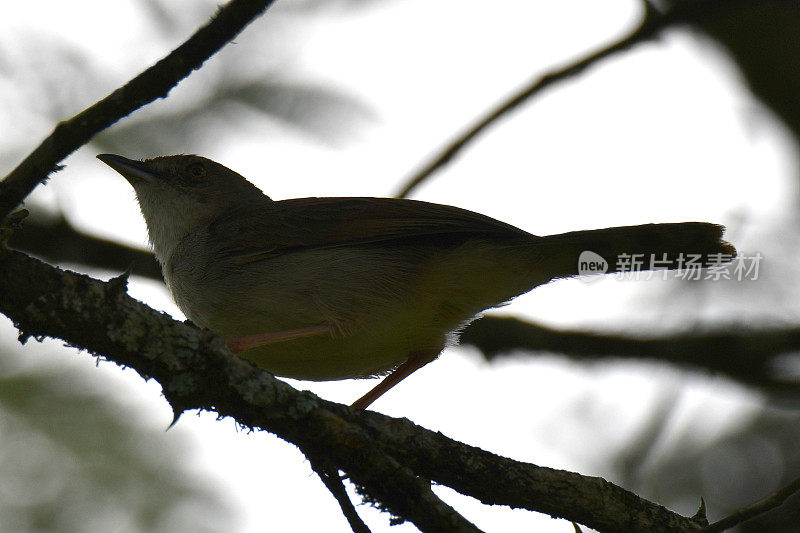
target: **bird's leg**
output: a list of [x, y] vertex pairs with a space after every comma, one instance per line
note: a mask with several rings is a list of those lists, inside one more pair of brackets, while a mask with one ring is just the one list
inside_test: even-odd
[[351, 407], [358, 409], [364, 409], [389, 390], [414, 372], [435, 359], [438, 355], [440, 351], [423, 351], [412, 354], [406, 361], [396, 368], [389, 374], [376, 386], [363, 396], [354, 402]]
[[326, 325], [317, 325], [298, 329], [250, 335], [242, 337], [233, 338], [226, 341], [228, 348], [234, 353], [239, 353], [247, 349], [271, 344], [284, 341], [330, 333], [332, 328]]

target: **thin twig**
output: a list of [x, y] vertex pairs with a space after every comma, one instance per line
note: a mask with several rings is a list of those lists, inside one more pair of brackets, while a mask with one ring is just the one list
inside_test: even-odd
[[649, 6], [645, 1], [645, 15], [639, 26], [625, 38], [597, 51], [562, 69], [553, 71], [535, 79], [528, 85], [496, 107], [460, 134], [449, 144], [432, 157], [426, 164], [409, 179], [396, 196], [403, 198], [407, 196], [425, 180], [449, 162], [467, 145], [493, 123], [516, 108], [521, 104], [550, 85], [576, 75], [600, 60], [650, 38], [680, 18], [668, 14], [660, 14]]
[[29, 195], [31, 191], [51, 173], [59, 168], [58, 163], [68, 155], [89, 141], [94, 135], [135, 110], [159, 98], [164, 98], [173, 87], [236, 36], [247, 25], [275, 0], [233, 0], [219, 10], [214, 17], [171, 53], [115, 91], [70, 119], [59, 123], [48, 137], [0, 182], [0, 219], [4, 218]]
[[701, 533], [717, 533], [733, 527], [745, 521], [755, 517], [781, 505], [791, 496], [800, 492], [800, 478], [797, 478], [784, 487], [770, 494], [764, 498], [752, 504], [742, 507], [730, 515], [704, 528]]
[[347, 493], [341, 477], [337, 468], [328, 468], [321, 461], [317, 461], [308, 457], [312, 468], [318, 475], [323, 483], [340, 505], [340, 507], [351, 528], [354, 533], [372, 533], [368, 527], [359, 516]]

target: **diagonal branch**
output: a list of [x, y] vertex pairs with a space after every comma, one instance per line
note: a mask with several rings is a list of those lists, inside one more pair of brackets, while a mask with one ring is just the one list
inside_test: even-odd
[[652, 38], [675, 21], [675, 17], [660, 14], [650, 7], [649, 3], [645, 2], [645, 16], [637, 28], [625, 38], [601, 49], [561, 69], [553, 71], [536, 78], [523, 88], [489, 111], [461, 133], [452, 141], [440, 150], [414, 174], [409, 179], [396, 195], [402, 198], [406, 197], [425, 180], [446, 165], [463, 149], [495, 122], [514, 110], [526, 101], [551, 85], [579, 74], [592, 65], [609, 56]]
[[327, 466], [324, 459], [320, 461], [309, 459], [312, 468], [318, 475], [323, 483], [337, 501], [353, 532], [356, 533], [372, 533], [360, 517], [348, 496], [341, 477], [337, 468]]
[[709, 0], [702, 2], [684, 2], [670, 6], [665, 13], [658, 12], [648, 0], [643, 0], [645, 14], [639, 26], [624, 38], [590, 54], [583, 58], [563, 68], [549, 72], [533, 80], [527, 85], [492, 109], [455, 137], [452, 141], [437, 152], [415, 173], [407, 179], [406, 183], [396, 195], [401, 198], [406, 197], [424, 181], [450, 162], [463, 149], [495, 122], [517, 108], [522, 104], [551, 85], [563, 81], [581, 73], [587, 68], [612, 55], [655, 37], [664, 29], [680, 24], [700, 21], [724, 15], [730, 10], [729, 2], [717, 0]]
[[604, 480], [515, 461], [458, 442], [418, 426], [405, 419], [394, 419], [372, 412], [361, 412], [297, 391], [241, 358], [232, 356], [218, 337], [174, 320], [126, 296], [123, 278], [105, 283], [83, 275], [60, 270], [17, 252], [0, 249], [0, 311], [10, 317], [21, 332], [21, 338], [51, 336], [131, 368], [160, 382], [164, 394], [176, 413], [189, 409], [207, 409], [232, 418], [248, 428], [267, 430], [300, 447], [309, 457], [326, 457], [368, 496], [390, 512], [414, 523], [424, 531], [475, 531], [475, 527], [435, 496], [425, 478], [488, 503], [518, 507], [576, 521], [600, 531], [696, 531], [706, 524], [679, 515]]
[[741, 508], [730, 515], [708, 526], [702, 530], [702, 533], [718, 533], [731, 528], [745, 521], [760, 515], [783, 504], [788, 498], [800, 492], [800, 478], [797, 478], [787, 485], [756, 502]]
[[49, 174], [59, 169], [58, 162], [90, 140], [94, 135], [135, 110], [159, 98], [166, 97], [170, 90], [239, 33], [248, 24], [275, 0], [233, 0], [218, 10], [214, 17], [171, 53], [115, 91], [71, 119], [60, 122], [46, 139], [0, 182], [0, 221], [4, 218], [29, 195], [36, 185], [45, 180]]

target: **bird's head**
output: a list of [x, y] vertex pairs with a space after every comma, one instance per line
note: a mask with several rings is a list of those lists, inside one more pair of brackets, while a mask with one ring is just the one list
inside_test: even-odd
[[98, 158], [122, 175], [134, 188], [158, 259], [163, 263], [180, 240], [191, 231], [238, 207], [270, 203], [270, 199], [259, 189], [239, 174], [212, 160], [196, 155], [178, 155], [162, 156], [139, 161], [112, 154], [100, 154]]

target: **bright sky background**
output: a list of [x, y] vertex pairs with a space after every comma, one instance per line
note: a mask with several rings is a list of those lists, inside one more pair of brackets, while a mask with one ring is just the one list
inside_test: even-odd
[[[787, 139], [768, 114], [749, 98], [723, 54], [681, 30], [604, 61], [578, 77], [556, 85], [509, 118], [496, 125], [443, 172], [415, 193], [416, 198], [473, 209], [539, 234], [648, 222], [704, 220], [730, 225], [728, 237], [744, 252], [761, 250], [758, 236], [787, 216], [796, 164], [786, 153]], [[361, 99], [374, 116], [345, 142], [324, 144], [304, 134], [249, 128], [244, 136], [202, 153], [241, 172], [275, 199], [308, 196], [381, 196], [395, 194], [402, 179], [463, 126], [537, 74], [562, 65], [625, 34], [639, 19], [638, 1], [493, 2], [408, 0], [343, 11], [328, 9], [299, 29], [282, 27], [269, 13], [237, 38], [240, 43], [269, 30], [293, 39], [288, 56], [299, 78], [328, 83]], [[373, 405], [375, 409], [513, 458], [594, 475], [607, 475], [603, 458], [619, 446], [659, 399], [673, 394], [679, 405], [673, 436], [689, 432], [697, 440], [709, 439], [735, 425], [760, 404], [759, 397], [731, 383], [648, 365], [577, 365], [555, 357], [503, 361], [489, 366], [468, 349], [452, 349]], [[271, 435], [238, 432], [231, 421], [187, 413], [172, 432], [190, 435], [194, 443], [192, 461], [228, 491], [240, 518], [230, 531], [350, 531], [337, 506], [296, 449]], [[76, 48], [92, 50], [97, 69], [112, 73], [118, 84], [136, 74], [188, 36], [188, 28], [202, 20], [185, 21], [169, 43], [147, 26], [137, 1], [52, 1], [6, 5], [0, 27], [7, 40], [27, 26], [68, 39]], [[651, 330], [735, 315], [745, 302], [696, 308], [677, 292], [677, 304], [663, 301], [673, 286], [657, 283], [624, 283], [611, 279], [589, 285], [570, 280], [540, 288], [499, 311], [562, 326], [591, 325], [635, 332], [638, 325]], [[146, 245], [144, 226], [129, 186], [84, 148], [67, 160], [68, 165], [39, 196], [61, 204], [76, 226], [136, 245]], [[57, 354], [114, 388], [132, 407], [166, 428], [172, 416], [155, 383], [143, 384], [136, 374], [63, 351]], [[445, 490], [437, 492], [482, 528], [491, 531], [573, 531], [571, 524], [526, 512], [490, 508]], [[373, 381], [292, 384], [348, 404], [374, 385]], [[133, 278], [129, 293], [154, 307], [182, 317], [160, 284]], [[6, 107], [18, 129], [10, 134], [22, 144], [44, 137], [53, 123], [16, 115]], [[387, 516], [359, 507], [373, 531], [389, 531]], [[0, 86], [0, 98], [20, 98], [18, 87]], [[16, 335], [6, 319], [0, 320], [4, 340]], [[95, 87], [90, 98], [100, 98], [115, 86]], [[174, 96], [203, 78], [196, 75], [173, 92]], [[73, 114], [93, 102], [73, 101]], [[169, 99], [150, 106], [165, 109], [174, 103]], [[30, 342], [25, 350], [38, 355], [39, 347]], [[406, 524], [390, 531], [415, 531]], [[187, 154], [206, 147], [185, 146]], [[129, 158], [161, 155], [128, 153]]]

